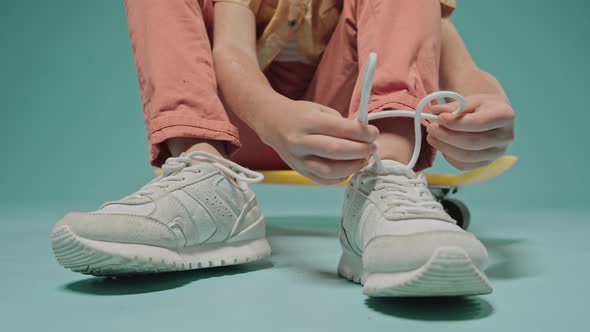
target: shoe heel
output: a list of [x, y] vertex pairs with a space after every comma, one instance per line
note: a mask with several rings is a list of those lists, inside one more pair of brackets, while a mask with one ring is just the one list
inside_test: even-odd
[[362, 271], [362, 261], [361, 257], [353, 253], [348, 252], [347, 250], [343, 250], [338, 266], [338, 274], [342, 277], [346, 279], [350, 280], [356, 283], [361, 283]]

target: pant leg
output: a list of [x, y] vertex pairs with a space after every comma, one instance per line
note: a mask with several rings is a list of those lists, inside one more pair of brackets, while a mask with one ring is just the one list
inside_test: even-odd
[[212, 20], [212, 0], [126, 0], [125, 5], [129, 30], [139, 81], [144, 118], [147, 129], [151, 163], [159, 167], [170, 155], [165, 140], [175, 137], [192, 137], [225, 141], [230, 152], [240, 146], [237, 128], [231, 123], [218, 95], [211, 50]]
[[[378, 58], [372, 91], [369, 101], [369, 112], [376, 112], [386, 109], [415, 109], [419, 100], [429, 93], [438, 90], [438, 73], [440, 53], [440, 21], [441, 17], [439, 0], [345, 0], [342, 14], [319, 65], [318, 69], [305, 98], [333, 108], [350, 118], [355, 118], [359, 108], [361, 89], [361, 80], [360, 73], [370, 52], [377, 52]], [[415, 169], [420, 170], [431, 166], [436, 152], [424, 139], [421, 154]]]

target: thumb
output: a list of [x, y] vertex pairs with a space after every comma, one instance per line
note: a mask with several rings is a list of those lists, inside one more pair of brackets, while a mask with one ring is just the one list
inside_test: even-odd
[[459, 106], [458, 102], [455, 101], [453, 102], [443, 104], [431, 105], [429, 108], [430, 113], [437, 115], [439, 115], [445, 113], [451, 113], [456, 110]]

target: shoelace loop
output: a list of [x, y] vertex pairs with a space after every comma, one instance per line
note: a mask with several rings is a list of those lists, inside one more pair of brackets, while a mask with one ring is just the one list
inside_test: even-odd
[[229, 175], [238, 180], [248, 183], [258, 183], [262, 182], [264, 178], [263, 174], [249, 169], [229, 160], [213, 154], [201, 151], [195, 151], [189, 153], [183, 154], [179, 157], [169, 158], [163, 166], [164, 174], [171, 174], [187, 167], [191, 166], [193, 161], [199, 161], [206, 162], [216, 167], [228, 175]]
[[[460, 106], [452, 113], [457, 114], [463, 112], [466, 106], [465, 99], [460, 94], [450, 91], [438, 91], [425, 96], [418, 104], [415, 111], [409, 110], [386, 110], [368, 115], [368, 106], [376, 65], [377, 57], [376, 53], [371, 53], [364, 68], [359, 114], [358, 112], [357, 120], [366, 125], [370, 121], [379, 119], [395, 117], [409, 117], [414, 119], [415, 142], [412, 157], [406, 166], [411, 170], [415, 167], [421, 150], [422, 138], [421, 119], [435, 120], [439, 117], [433, 114], [423, 113], [425, 107], [435, 100], [449, 98], [457, 101]], [[434, 210], [443, 211], [442, 205], [433, 199], [426, 182], [424, 175], [420, 174], [415, 179], [407, 178], [401, 179], [401, 176], [387, 175], [366, 176], [362, 182], [376, 181], [374, 189], [378, 191], [385, 189], [385, 192], [381, 194], [381, 199], [387, 200], [388, 206], [384, 212], [385, 213], [395, 207], [397, 212], [404, 214], [420, 214], [429, 213]], [[383, 163], [375, 150], [373, 157], [377, 171], [384, 169]]]
[[195, 152], [185, 153], [178, 157], [172, 157], [167, 159], [164, 165], [162, 165], [163, 174], [149, 183], [140, 190], [127, 198], [131, 199], [146, 196], [153, 193], [154, 187], [163, 188], [169, 187], [170, 182], [179, 181], [184, 181], [186, 178], [178, 173], [182, 170], [197, 172], [201, 172], [197, 165], [193, 165], [193, 161], [197, 161], [206, 162], [214, 166], [219, 169], [224, 173], [238, 180], [248, 183], [261, 183], [264, 177], [261, 173], [253, 171], [227, 159], [202, 151], [193, 151]]
[[[414, 119], [415, 144], [413, 153], [409, 163], [407, 164], [408, 168], [413, 169], [419, 157], [422, 141], [421, 119], [435, 120], [439, 117], [433, 114], [423, 113], [425, 107], [435, 100], [439, 100], [445, 98], [449, 98], [457, 101], [460, 104], [453, 114], [457, 114], [463, 112], [466, 105], [464, 97], [457, 93], [452, 91], [438, 91], [430, 94], [423, 98], [418, 104], [415, 111], [409, 110], [386, 110], [376, 113], [368, 114], [368, 108], [369, 98], [372, 87], [374, 75], [376, 67], [377, 57], [376, 53], [370, 53], [366, 65], [365, 63], [362, 85], [360, 107], [357, 118], [361, 123], [366, 124], [370, 121], [379, 119], [395, 117], [409, 117]], [[382, 163], [376, 151], [372, 155], [378, 168], [382, 169]]]

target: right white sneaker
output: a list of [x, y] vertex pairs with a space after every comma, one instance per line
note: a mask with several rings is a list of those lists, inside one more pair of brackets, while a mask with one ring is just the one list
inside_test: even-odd
[[391, 160], [380, 161], [380, 166], [375, 162], [353, 176], [347, 188], [342, 214], [340, 241], [343, 251], [338, 268], [339, 274], [345, 278], [363, 285], [363, 293], [373, 297], [460, 296], [492, 293], [492, 287], [484, 272], [488, 262], [487, 250], [476, 237], [457, 226], [455, 222], [434, 199], [430, 192], [424, 174], [417, 175], [407, 166]]
[[[194, 152], [175, 158], [169, 158], [163, 167], [164, 174], [149, 183], [137, 192], [120, 200], [103, 204], [97, 211], [88, 213], [74, 212], [68, 214], [54, 226], [51, 240], [54, 254], [61, 265], [76, 272], [95, 275], [121, 275], [186, 270], [256, 261], [271, 254], [271, 249], [265, 237], [265, 222], [254, 193], [247, 184], [262, 181], [262, 175], [242, 167], [228, 160], [203, 152]], [[195, 159], [201, 162], [194, 165]]]

